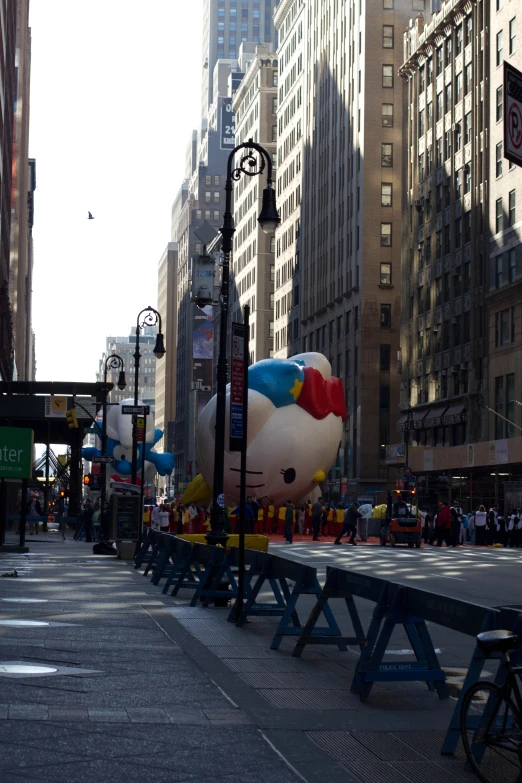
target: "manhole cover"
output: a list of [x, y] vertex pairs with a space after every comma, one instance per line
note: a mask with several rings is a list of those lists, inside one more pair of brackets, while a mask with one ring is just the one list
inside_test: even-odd
[[13, 674], [39, 674], [43, 675], [56, 673], [58, 670], [55, 668], [39, 665], [6, 664], [0, 664], [0, 673]]
[[41, 603], [48, 602], [47, 599], [24, 598], [2, 598], [1, 600], [5, 602], [13, 602], [34, 603]]
[[49, 622], [40, 621], [36, 621], [20, 619], [10, 619], [6, 620], [0, 620], [0, 626], [25, 627], [36, 627], [49, 626]]

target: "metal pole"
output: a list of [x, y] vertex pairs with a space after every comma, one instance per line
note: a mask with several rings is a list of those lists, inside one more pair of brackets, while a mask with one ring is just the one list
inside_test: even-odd
[[5, 546], [6, 524], [7, 515], [6, 510], [6, 501], [5, 484], [3, 476], [0, 480], [0, 546]]
[[[140, 362], [139, 341], [140, 331], [139, 316], [138, 316], [136, 328], [136, 349], [134, 355], [134, 366], [135, 370], [134, 387], [134, 405], [138, 404], [139, 371]], [[137, 453], [136, 430], [136, 416], [133, 415], [132, 453], [132, 472], [131, 483], [136, 486], [137, 478]]]
[[143, 518], [144, 496], [144, 480], [145, 458], [145, 447], [147, 427], [147, 416], [145, 412], [144, 417], [144, 438], [142, 444], [141, 467], [141, 476], [139, 516], [138, 533], [138, 547], [141, 543], [142, 535]]
[[[107, 390], [105, 388], [104, 395], [102, 413], [102, 425], [101, 452], [102, 456], [106, 456], [107, 446], [107, 424], [106, 420], [108, 396]], [[103, 511], [103, 505], [106, 499], [107, 489], [107, 466], [103, 462], [101, 466], [102, 476], [101, 499], [101, 507]], [[107, 361], [106, 359], [104, 370], [104, 384], [107, 385]]]
[[239, 551], [238, 594], [236, 605], [236, 624], [239, 624], [243, 609], [245, 573], [245, 518], [246, 496], [247, 436], [248, 418], [248, 376], [249, 354], [249, 322], [250, 308], [248, 304], [243, 307], [244, 315], [244, 333], [243, 392], [242, 425], [243, 433], [240, 457], [240, 504], [239, 527]]
[[[224, 501], [223, 497], [224, 481], [225, 432], [226, 404], [226, 388], [228, 380], [227, 342], [228, 326], [229, 273], [235, 227], [232, 212], [233, 182], [239, 179], [241, 173], [250, 176], [258, 176], [267, 168], [267, 181], [271, 186], [272, 178], [272, 160], [267, 151], [251, 139], [232, 150], [228, 158], [225, 191], [225, 210], [221, 229], [223, 258], [222, 273], [219, 350], [216, 376], [217, 381], [215, 437], [212, 510], [210, 519], [211, 529], [206, 537], [207, 543], [225, 545], [228, 537], [224, 529]], [[241, 148], [247, 151], [241, 159], [238, 167], [233, 168], [235, 155]], [[252, 156], [255, 150], [260, 156], [261, 164], [256, 171], [256, 159]]]
[[25, 544], [25, 533], [27, 505], [27, 501], [28, 479], [24, 478], [22, 481], [21, 497], [20, 520], [20, 539], [19, 543], [22, 548]]

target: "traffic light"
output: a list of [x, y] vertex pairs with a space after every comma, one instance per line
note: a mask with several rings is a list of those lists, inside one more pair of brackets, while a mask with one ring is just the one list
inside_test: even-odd
[[61, 490], [60, 493], [60, 497], [63, 497], [61, 498], [65, 497], [65, 493], [64, 490]]
[[77, 428], [79, 427], [78, 422], [74, 408], [72, 408], [66, 411], [66, 417], [69, 429], [70, 428]]
[[84, 475], [84, 485], [88, 486], [92, 486], [93, 482], [93, 477], [91, 473]]

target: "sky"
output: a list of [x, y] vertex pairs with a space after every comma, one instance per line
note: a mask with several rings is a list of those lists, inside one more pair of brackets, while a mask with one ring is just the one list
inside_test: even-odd
[[[201, 50], [202, 0], [31, 0], [30, 13], [32, 47], [29, 155], [36, 159], [35, 223], [34, 230], [33, 327], [36, 337], [37, 381], [94, 381], [107, 335], [128, 335], [141, 309], [157, 303], [157, 264], [170, 238], [170, 208], [183, 179], [185, 152], [192, 130], [200, 123], [202, 55]], [[86, 220], [90, 210], [95, 220]]]

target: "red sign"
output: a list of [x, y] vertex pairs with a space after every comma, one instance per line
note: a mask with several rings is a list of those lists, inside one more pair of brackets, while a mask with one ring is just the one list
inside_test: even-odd
[[91, 466], [91, 471], [90, 471], [92, 475], [101, 475], [101, 464], [99, 463], [93, 463]]
[[504, 64], [504, 157], [517, 165], [522, 166], [522, 72], [521, 72], [505, 61]]

